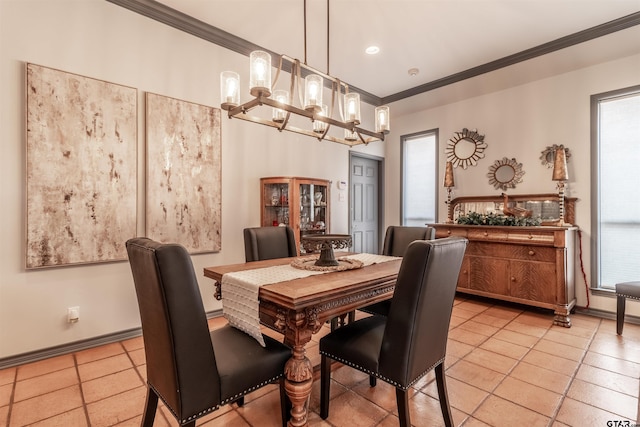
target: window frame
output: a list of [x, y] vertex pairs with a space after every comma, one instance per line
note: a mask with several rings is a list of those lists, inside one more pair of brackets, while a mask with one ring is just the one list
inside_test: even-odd
[[409, 134], [401, 135], [400, 140], [400, 223], [404, 226], [406, 225], [405, 218], [405, 164], [405, 145], [407, 141], [419, 138], [432, 136], [436, 139], [433, 147], [434, 169], [434, 186], [433, 190], [434, 194], [434, 222], [437, 222], [439, 217], [439, 196], [438, 187], [439, 165], [439, 128], [435, 128], [427, 130], [416, 132]]
[[600, 242], [600, 143], [600, 103], [607, 100], [629, 96], [640, 96], [640, 85], [637, 85], [591, 95], [590, 100], [590, 121], [591, 127], [590, 131], [591, 159], [591, 257], [591, 281], [590, 290], [606, 292], [608, 294], [614, 291], [613, 286], [604, 286], [601, 282], [601, 272], [600, 261], [601, 257]]

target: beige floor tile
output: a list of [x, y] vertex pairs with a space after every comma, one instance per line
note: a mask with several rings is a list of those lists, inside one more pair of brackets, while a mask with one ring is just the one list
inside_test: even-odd
[[545, 312], [537, 311], [524, 311], [513, 321], [519, 323], [533, 326], [537, 326], [546, 329], [552, 327], [553, 323], [553, 316], [550, 312], [544, 311]]
[[80, 383], [78, 377], [75, 367], [71, 367], [39, 376], [16, 382], [14, 397], [14, 401], [17, 402], [54, 391], [69, 387]]
[[500, 328], [483, 323], [475, 321], [475, 318], [460, 325], [459, 328], [465, 330], [478, 334], [483, 335], [489, 337], [496, 333]]
[[598, 333], [594, 338], [588, 350], [598, 353], [636, 363], [640, 363], [640, 341], [635, 341], [627, 337], [627, 338], [616, 335], [604, 334]]
[[520, 362], [509, 375], [509, 376], [559, 394], [565, 393], [571, 380], [571, 376], [566, 375], [556, 372], [524, 362]]
[[464, 422], [463, 426], [466, 427], [491, 427], [490, 425], [483, 422], [475, 418], [471, 417], [470, 417]]
[[506, 374], [513, 369], [513, 367], [517, 364], [517, 360], [500, 354], [485, 350], [481, 348], [477, 348], [462, 359], [476, 364], [477, 365], [484, 366], [501, 373]]
[[350, 388], [363, 381], [368, 381], [369, 377], [368, 375], [354, 368], [347, 366], [342, 366], [332, 371], [331, 378], [338, 383], [342, 384], [346, 387]]
[[260, 425], [266, 427], [278, 427], [282, 426], [281, 412], [280, 407], [280, 395], [278, 390], [273, 390], [259, 398], [255, 399], [250, 402], [245, 402], [245, 405], [236, 409], [237, 412], [247, 420], [250, 425]]
[[522, 361], [560, 373], [568, 376], [572, 376], [576, 372], [579, 362], [567, 359], [547, 353], [536, 350], [531, 350], [528, 354], [523, 357]]
[[82, 386], [85, 402], [90, 403], [142, 386], [143, 382], [135, 369], [130, 369], [118, 372], [114, 374], [107, 375], [93, 380], [83, 382]]
[[367, 381], [363, 381], [352, 388], [352, 390], [366, 399], [374, 403], [378, 406], [390, 412], [396, 410], [396, 388], [393, 386], [383, 381], [379, 380], [378, 379], [376, 387], [370, 387], [369, 382]]
[[17, 380], [19, 381], [68, 368], [73, 367], [74, 365], [73, 354], [63, 355], [19, 366], [17, 370]]
[[525, 356], [530, 349], [527, 347], [505, 341], [492, 337], [480, 345], [480, 348], [518, 360]]
[[511, 318], [507, 318], [491, 315], [493, 314], [488, 314], [489, 309], [487, 312], [484, 312], [478, 315], [473, 318], [474, 321], [498, 328], [502, 328], [512, 320]]
[[13, 367], [9, 368], [8, 368], [0, 370], [0, 385], [3, 385], [12, 383], [16, 380], [16, 376], [17, 368]]
[[140, 348], [140, 349], [133, 350], [128, 352], [128, 354], [131, 359], [136, 366], [142, 365], [146, 363], [146, 357], [144, 348]]
[[610, 412], [629, 419], [635, 419], [637, 414], [638, 399], [625, 394], [619, 393], [606, 388], [577, 379], [576, 378], [571, 385], [567, 393], [567, 397]]
[[202, 426], [211, 427], [250, 427], [251, 425], [239, 414], [235, 411], [232, 411], [211, 420], [197, 424], [198, 427]]
[[[472, 414], [480, 404], [490, 393], [450, 377], [447, 380], [447, 389], [449, 398], [450, 406], [459, 410], [467, 414]], [[438, 399], [438, 393], [436, 383], [432, 381], [423, 391], [434, 399]]]
[[87, 404], [87, 409], [90, 421], [92, 427], [101, 427], [113, 425], [120, 421], [135, 417], [143, 413], [146, 394], [146, 387], [139, 387], [96, 402]]
[[510, 320], [512, 320], [519, 316], [519, 315], [524, 311], [520, 308], [510, 306], [494, 305], [481, 314], [486, 314], [492, 316]]
[[8, 420], [9, 406], [0, 406], [0, 425], [7, 426]]
[[78, 408], [32, 424], [28, 427], [82, 427], [89, 426], [85, 412], [83, 408]]
[[536, 350], [561, 357], [567, 359], [575, 361], [581, 361], [586, 351], [585, 349], [573, 347], [568, 345], [561, 344], [557, 342], [552, 341], [542, 338], [533, 348]]
[[453, 307], [452, 314], [460, 318], [466, 319], [467, 320], [472, 318], [478, 314], [476, 311], [465, 310], [467, 309], [463, 308], [462, 308], [458, 305]]
[[494, 305], [492, 302], [483, 301], [479, 300], [465, 300], [467, 301], [462, 301], [458, 304], [456, 304], [457, 309], [462, 309], [473, 312], [477, 314], [485, 311]]
[[539, 413], [548, 417], [552, 417], [555, 413], [562, 399], [562, 395], [522, 381], [508, 376], [495, 390], [494, 394], [502, 398]]
[[[582, 402], [566, 397], [563, 401], [556, 417], [556, 421], [572, 426], [607, 426], [612, 420], [617, 420], [623, 421], [619, 415], [606, 411]], [[633, 421], [628, 419], [625, 421]]]
[[[315, 380], [312, 386], [312, 390], [309, 402], [309, 409], [312, 411], [319, 412], [320, 406], [320, 380]], [[348, 391], [348, 389], [341, 384], [334, 382], [336, 381], [331, 380], [330, 391], [330, 400], [335, 398]]]
[[634, 378], [640, 378], [640, 363], [636, 363], [601, 354], [589, 351], [588, 351], [582, 363]]
[[505, 375], [485, 367], [474, 364], [465, 360], [461, 360], [446, 371], [447, 376], [469, 384], [486, 391], [492, 392], [496, 387], [505, 377]]
[[449, 339], [447, 342], [447, 356], [451, 356], [455, 357], [459, 359], [462, 358], [474, 350], [474, 346], [457, 341]]
[[522, 346], [530, 348], [534, 346], [539, 340], [539, 338], [533, 336], [510, 330], [502, 329], [493, 336], [493, 338], [498, 339]]
[[506, 325], [505, 324], [504, 330], [509, 330], [534, 337], [536, 338], [540, 338], [544, 336], [548, 330], [548, 328], [534, 325], [526, 324], [518, 321], [519, 317], [513, 321]]
[[13, 392], [14, 385], [12, 384], [5, 384], [7, 385], [0, 386], [0, 407], [6, 406], [10, 404], [11, 396]]
[[122, 344], [126, 351], [130, 352], [134, 350], [142, 349], [144, 346], [144, 341], [142, 336], [138, 336], [140, 337], [137, 337], [122, 341]]
[[[444, 420], [440, 405], [439, 400], [427, 395], [423, 393], [417, 393], [409, 402], [410, 423], [415, 426], [444, 426]], [[462, 419], [466, 418], [466, 414], [456, 411]], [[454, 418], [454, 422], [457, 426], [456, 416], [452, 414]], [[394, 415], [397, 415], [398, 411], [394, 411]]]
[[578, 348], [582, 350], [587, 349], [591, 341], [591, 337], [587, 338], [571, 334], [564, 331], [559, 331], [556, 329], [550, 329], [542, 339]]
[[483, 342], [488, 339], [488, 337], [477, 333], [462, 329], [459, 327], [450, 331], [448, 335], [449, 339], [457, 341], [473, 346], [478, 346]]
[[73, 409], [81, 407], [83, 403], [79, 386], [75, 385], [55, 392], [37, 396], [33, 398], [14, 403], [12, 407], [10, 423], [10, 427], [24, 426], [30, 424], [58, 415], [62, 414]]
[[531, 427], [540, 426], [546, 426], [550, 423], [550, 418], [496, 396], [492, 395], [484, 401], [480, 407], [473, 413], [473, 417], [493, 426], [504, 426], [519, 425]]
[[83, 364], [102, 359], [117, 355], [124, 353], [124, 348], [121, 343], [118, 342], [97, 347], [85, 350], [75, 353], [76, 360], [78, 364]]
[[638, 398], [639, 383], [638, 379], [604, 370], [599, 368], [587, 365], [582, 365], [578, 370], [576, 378], [611, 390], [629, 395]]
[[84, 364], [78, 365], [78, 371], [80, 375], [81, 381], [87, 381], [121, 371], [129, 369], [133, 366], [132, 362], [126, 354], [120, 354], [115, 356], [100, 359]]
[[553, 325], [550, 330], [551, 331], [569, 336], [577, 337], [590, 340], [594, 337], [597, 327], [590, 328], [586, 327], [582, 327], [573, 323], [573, 317], [572, 319], [572, 325], [570, 328], [562, 327], [564, 326]]
[[337, 426], [372, 427], [378, 424], [381, 420], [387, 416], [387, 411], [374, 404], [353, 391], [348, 391], [331, 400], [329, 410], [329, 415], [326, 421]]
[[450, 320], [449, 329], [452, 329], [467, 321], [467, 319], [460, 317], [452, 315]]

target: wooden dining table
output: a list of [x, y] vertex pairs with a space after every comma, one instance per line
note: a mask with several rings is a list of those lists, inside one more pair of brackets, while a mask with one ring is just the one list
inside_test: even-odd
[[[260, 323], [284, 335], [284, 343], [292, 347], [292, 356], [285, 366], [285, 391], [292, 404], [291, 415], [288, 426], [299, 427], [308, 426], [307, 415], [309, 398], [312, 389], [313, 367], [306, 355], [305, 347], [311, 339], [312, 334], [317, 333], [325, 322], [337, 316], [342, 316], [358, 308], [390, 298], [393, 294], [401, 262], [400, 258], [343, 271], [335, 271], [261, 286], [258, 290]], [[223, 274], [288, 264], [292, 262], [292, 258], [276, 259], [204, 268], [204, 276], [215, 281], [215, 295], [218, 300], [224, 291], [221, 287]], [[336, 256], [349, 255], [343, 253]]]

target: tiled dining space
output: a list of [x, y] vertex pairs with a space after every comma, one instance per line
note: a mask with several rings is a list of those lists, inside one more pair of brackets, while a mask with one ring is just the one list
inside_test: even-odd
[[[623, 336], [616, 335], [615, 321], [578, 314], [572, 315], [572, 328], [553, 326], [552, 312], [486, 300], [458, 298], [455, 302], [450, 329], [446, 362], [447, 386], [456, 426], [591, 426], [632, 425], [638, 422], [638, 401], [640, 370], [640, 326], [626, 323]], [[145, 358], [142, 338], [138, 337], [19, 366], [0, 370], [0, 426], [139, 426], [145, 398]], [[380, 381], [375, 388], [370, 388], [367, 375], [346, 367], [337, 367], [332, 375], [330, 414], [326, 421], [319, 417], [319, 381], [315, 381], [310, 403], [309, 426], [385, 427], [398, 425], [394, 388]], [[244, 407], [229, 405], [198, 421], [197, 426], [252, 426], [261, 427], [280, 426], [277, 385], [269, 385], [247, 396]], [[411, 400], [411, 419], [414, 426], [443, 426], [433, 372], [414, 385]], [[327, 324], [308, 346], [308, 356], [315, 365], [319, 364], [318, 339], [330, 330]], [[171, 414], [162, 406], [157, 412], [155, 426], [178, 426]], [[223, 317], [209, 319], [210, 328], [215, 328], [225, 323]], [[272, 337], [278, 335], [265, 329]]]

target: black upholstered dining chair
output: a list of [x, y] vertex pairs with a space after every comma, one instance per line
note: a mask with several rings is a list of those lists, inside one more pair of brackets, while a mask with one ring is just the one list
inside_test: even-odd
[[403, 258], [388, 316], [369, 316], [343, 326], [321, 338], [319, 345], [321, 357], [321, 404], [320, 415], [325, 420], [329, 414], [330, 378], [332, 360], [338, 361], [382, 380], [396, 387], [396, 395], [400, 426], [410, 426], [408, 389], [424, 375], [434, 368], [440, 403], [445, 425], [453, 425], [446, 387], [444, 367], [449, 326], [459, 273], [467, 243], [466, 239], [460, 236], [430, 241], [416, 241], [410, 244]]
[[[389, 226], [386, 231], [383, 247], [382, 255], [402, 257], [406, 251], [410, 243], [416, 240], [431, 240], [435, 239], [435, 228], [431, 227]], [[387, 315], [390, 307], [391, 300], [387, 300], [376, 303], [360, 308], [360, 310], [371, 314]]]
[[288, 402], [284, 390], [284, 365], [291, 355], [291, 349], [268, 336], [264, 336], [266, 347], [262, 347], [254, 338], [228, 325], [218, 329], [210, 331], [191, 259], [185, 248], [176, 244], [162, 244], [146, 238], [136, 238], [126, 241], [126, 247], [135, 286], [141, 319], [147, 371], [147, 393], [142, 426], [149, 427], [153, 425], [159, 397], [164, 402], [181, 426], [195, 426], [196, 419], [218, 409], [227, 403], [236, 402], [241, 406], [245, 394], [280, 379], [280, 394], [283, 425], [286, 425]]
[[293, 257], [298, 255], [294, 233], [291, 227], [288, 226], [280, 227], [269, 226], [271, 227], [256, 227], [244, 229], [245, 258], [246, 262], [278, 258]]

